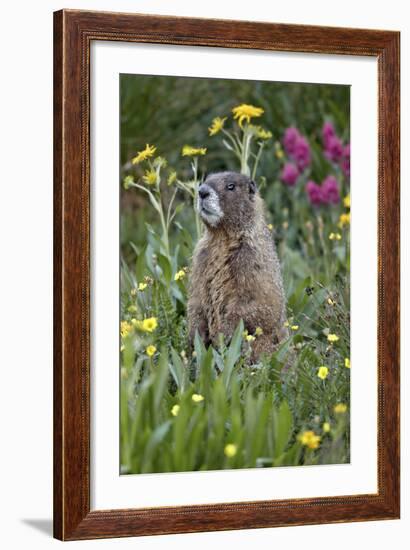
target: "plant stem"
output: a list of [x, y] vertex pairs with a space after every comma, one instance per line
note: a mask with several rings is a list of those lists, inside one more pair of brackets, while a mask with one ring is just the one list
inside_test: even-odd
[[244, 131], [242, 148], [241, 163], [241, 173], [250, 176], [250, 169], [248, 165], [249, 148], [252, 137], [252, 135], [245, 129]]
[[259, 143], [259, 148], [257, 154], [255, 158], [255, 160], [252, 173], [252, 179], [254, 180], [256, 176], [257, 167], [260, 159], [261, 154], [263, 149], [264, 143], [262, 142]]

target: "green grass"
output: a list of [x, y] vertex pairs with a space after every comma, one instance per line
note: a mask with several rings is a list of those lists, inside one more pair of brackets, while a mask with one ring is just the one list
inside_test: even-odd
[[[204, 80], [124, 77], [121, 82], [122, 112], [122, 178], [130, 174], [135, 185], [122, 192], [121, 229], [121, 313], [122, 327], [121, 350], [120, 448], [122, 473], [146, 473], [340, 463], [350, 461], [349, 403], [350, 399], [350, 369], [345, 366], [350, 353], [350, 226], [339, 226], [339, 216], [349, 210], [343, 203], [314, 209], [305, 198], [304, 183], [310, 178], [320, 181], [329, 173], [337, 176], [343, 197], [349, 193], [349, 181], [321, 155], [320, 129], [325, 119], [333, 120], [342, 136], [349, 136], [348, 98], [345, 87], [248, 83]], [[258, 166], [257, 182], [267, 207], [267, 222], [273, 224], [284, 280], [291, 337], [272, 355], [252, 365], [250, 354], [251, 342], [246, 341], [241, 324], [230, 341], [206, 349], [197, 336], [193, 353], [188, 348], [186, 314], [190, 259], [197, 239], [198, 223], [192, 204], [200, 174], [214, 168], [240, 168], [217, 135], [210, 143], [206, 132], [213, 116], [228, 114], [233, 101], [259, 104], [265, 108], [264, 126], [273, 132], [273, 142], [265, 147]], [[294, 188], [287, 187], [278, 180], [283, 160], [275, 156], [284, 127], [296, 123], [309, 138], [314, 162]], [[158, 145], [158, 153], [167, 157], [168, 165], [158, 161], [133, 167], [128, 160], [147, 143]], [[180, 156], [180, 147], [186, 143], [209, 147], [207, 155], [194, 162]], [[141, 177], [151, 166], [159, 171], [156, 185], [145, 185]], [[174, 184], [167, 185], [167, 177], [174, 168], [179, 176]], [[186, 113], [187, 135], [180, 116], [187, 105]], [[328, 370], [324, 380], [317, 375], [324, 365]], [[337, 335], [337, 341], [329, 341], [328, 335]], [[328, 239], [333, 232], [341, 238]]]

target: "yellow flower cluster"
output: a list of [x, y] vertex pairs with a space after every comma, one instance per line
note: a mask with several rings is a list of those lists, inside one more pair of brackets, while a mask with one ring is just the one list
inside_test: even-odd
[[148, 332], [153, 332], [157, 327], [158, 323], [156, 318], [154, 317], [150, 317], [152, 318], [147, 318], [142, 321], [142, 330]]
[[254, 335], [249, 334], [248, 331], [249, 330], [244, 330], [242, 334], [243, 338], [248, 342], [252, 342], [256, 340], [256, 337], [258, 337], [262, 335], [263, 334], [263, 330], [262, 328], [258, 326], [255, 330]]
[[340, 403], [336, 405], [335, 404], [334, 411], [337, 414], [342, 414], [346, 413], [347, 409], [347, 405], [343, 403]]
[[308, 430], [299, 435], [299, 441], [310, 449], [313, 450], [318, 448], [320, 444], [321, 438], [318, 434], [317, 436], [314, 431], [310, 430]]
[[232, 111], [235, 120], [238, 120], [238, 124], [242, 129], [243, 122], [245, 121], [249, 123], [251, 118], [260, 117], [264, 113], [264, 109], [247, 104], [241, 104], [241, 105], [234, 107]]
[[345, 208], [350, 208], [350, 203], [351, 205], [350, 198], [350, 192], [345, 198], [344, 196], [343, 203]]
[[144, 332], [148, 332], [150, 333], [156, 330], [156, 329], [158, 325], [157, 319], [154, 317], [150, 317], [152, 318], [147, 318], [141, 321], [142, 320], [132, 319], [131, 322], [132, 326]]
[[147, 287], [148, 286], [147, 283], [140, 282], [142, 283], [139, 283], [138, 287], [138, 291], [143, 292]]
[[205, 155], [207, 151], [207, 148], [195, 148], [191, 146], [187, 145], [185, 145], [182, 149], [182, 156], [198, 156]]
[[224, 449], [224, 454], [229, 458], [230, 458], [234, 457], [237, 453], [237, 445], [230, 443], [226, 445]]
[[183, 269], [181, 269], [175, 274], [174, 279], [176, 281], [180, 280], [184, 278], [186, 274], [186, 271]]
[[148, 144], [147, 143], [145, 149], [137, 153], [137, 154], [132, 160], [132, 164], [138, 164], [146, 160], [154, 155], [156, 151], [156, 147]]
[[200, 394], [195, 394], [195, 392], [192, 396], [192, 401], [196, 403], [202, 402], [204, 399], [204, 397]]
[[120, 329], [121, 335], [123, 338], [127, 336], [131, 331], [133, 327], [132, 328], [132, 324], [126, 321], [123, 321], [122, 320]]
[[327, 433], [330, 432], [331, 426], [330, 428], [330, 423], [328, 422], [324, 422], [322, 428], [323, 428], [323, 432]]
[[171, 412], [171, 414], [176, 417], [178, 414], [180, 410], [180, 405], [176, 404], [172, 407]]
[[326, 366], [322, 366], [320, 367], [319, 368], [317, 374], [318, 377], [323, 380], [327, 378], [329, 371], [329, 370]]
[[350, 224], [350, 212], [348, 213], [342, 213], [339, 218], [339, 222], [338, 224], [340, 228], [342, 228]]
[[154, 185], [156, 184], [158, 179], [157, 172], [154, 170], [146, 170], [144, 175], [143, 178], [142, 178], [145, 183], [149, 185]]
[[339, 337], [335, 334], [328, 334], [327, 339], [330, 343], [334, 343], [338, 341], [339, 339]]
[[335, 233], [333, 232], [329, 234], [329, 240], [341, 240], [342, 237], [341, 236], [339, 233]]
[[350, 359], [351, 358], [345, 358], [344, 365], [345, 367], [350, 369], [351, 368]]
[[224, 118], [219, 117], [215, 117], [212, 121], [211, 125], [208, 129], [210, 137], [211, 136], [215, 135], [218, 133], [223, 129], [225, 121], [226, 121], [227, 117], [222, 117]]
[[155, 346], [154, 345], [150, 345], [146, 348], [146, 352], [149, 357], [151, 357], [155, 354], [157, 350]]
[[273, 133], [267, 130], [262, 127], [257, 127], [257, 134], [256, 134], [259, 139], [267, 140], [271, 138]]

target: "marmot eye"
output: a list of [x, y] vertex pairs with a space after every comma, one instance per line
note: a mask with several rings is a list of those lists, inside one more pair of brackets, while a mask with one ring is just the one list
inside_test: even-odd
[[235, 189], [235, 184], [233, 183], [231, 183], [227, 185], [227, 189], [231, 191]]

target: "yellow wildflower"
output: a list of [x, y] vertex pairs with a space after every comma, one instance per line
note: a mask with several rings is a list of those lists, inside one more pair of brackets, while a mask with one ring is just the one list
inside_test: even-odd
[[328, 376], [329, 370], [326, 366], [323, 366], [319, 367], [317, 374], [318, 377], [323, 380]]
[[154, 345], [150, 345], [146, 348], [146, 352], [149, 357], [152, 357], [155, 353], [157, 351], [155, 346]]
[[196, 156], [205, 155], [207, 151], [207, 148], [195, 148], [191, 146], [187, 145], [185, 145], [182, 149], [182, 156]]
[[341, 236], [339, 233], [333, 233], [333, 232], [329, 234], [329, 240], [341, 240], [342, 237]]
[[272, 137], [272, 133], [264, 128], [259, 126], [258, 128], [257, 126], [257, 137], [260, 139], [267, 140], [271, 138]]
[[332, 306], [333, 306], [337, 303], [329, 297], [327, 300], [328, 304]]
[[299, 329], [299, 325], [293, 325], [289, 328], [291, 328], [291, 330], [296, 331]]
[[255, 341], [255, 336], [249, 334], [245, 336], [245, 338], [247, 342], [251, 342]]
[[175, 274], [174, 279], [176, 281], [177, 281], [184, 278], [186, 274], [186, 272], [182, 269]]
[[149, 185], [155, 185], [157, 182], [157, 172], [154, 170], [147, 170], [146, 169], [145, 174], [142, 179], [143, 179], [144, 182]]
[[327, 339], [330, 343], [338, 342], [339, 338], [336, 334], [328, 334]]
[[273, 224], [268, 224], [267, 227], [271, 232], [273, 229]]
[[344, 196], [343, 203], [346, 208], [350, 208], [350, 203], [351, 205], [350, 198], [350, 192], [345, 198]]
[[150, 318], [147, 318], [142, 321], [141, 327], [143, 331], [148, 332], [152, 332], [157, 328], [158, 322], [157, 324], [157, 319], [154, 317]]
[[146, 289], [148, 285], [146, 284], [148, 283], [141, 283], [143, 282], [139, 283], [138, 288], [139, 291], [142, 292]]
[[226, 455], [229, 459], [230, 458], [234, 457], [237, 453], [237, 445], [230, 443], [225, 446], [224, 451], [225, 457]]
[[241, 104], [241, 105], [234, 107], [232, 110], [235, 120], [238, 120], [238, 123], [241, 128], [244, 121], [250, 122], [250, 118], [259, 117], [264, 113], [264, 109], [256, 107], [251, 105], [245, 104]]
[[156, 150], [156, 147], [148, 144], [146, 144], [146, 146], [144, 150], [137, 153], [137, 154], [132, 160], [132, 164], [138, 164], [143, 161], [153, 156]]
[[195, 392], [192, 396], [192, 401], [196, 403], [202, 402], [204, 399], [204, 397], [200, 394], [195, 394]]
[[130, 332], [132, 329], [132, 324], [126, 321], [122, 321], [121, 324], [121, 330], [120, 328], [121, 335], [123, 338], [127, 336]]
[[318, 448], [321, 440], [320, 436], [315, 434], [315, 432], [311, 430], [307, 430], [309, 431], [304, 431], [299, 437], [299, 441], [304, 445], [313, 450]]
[[344, 365], [345, 367], [350, 369], [351, 367], [350, 362], [350, 358], [345, 358]]
[[259, 336], [263, 334], [263, 330], [262, 328], [258, 326], [257, 328], [256, 326], [255, 332], [255, 336]]
[[224, 126], [225, 121], [228, 117], [222, 117], [224, 118], [219, 117], [215, 117], [212, 121], [212, 125], [208, 128], [209, 134], [211, 136], [215, 135], [221, 131]]
[[350, 224], [350, 212], [348, 213], [342, 213], [339, 218], [339, 222], [338, 225], [341, 229], [342, 228], [345, 226]]
[[329, 422], [324, 422], [322, 427], [324, 432], [326, 433], [330, 432], [330, 426]]
[[334, 411], [337, 414], [342, 414], [346, 412], [347, 410], [347, 405], [343, 403], [340, 403], [336, 405], [335, 404]]
[[176, 404], [172, 407], [171, 412], [171, 414], [176, 417], [178, 414], [180, 410], [180, 405]]

